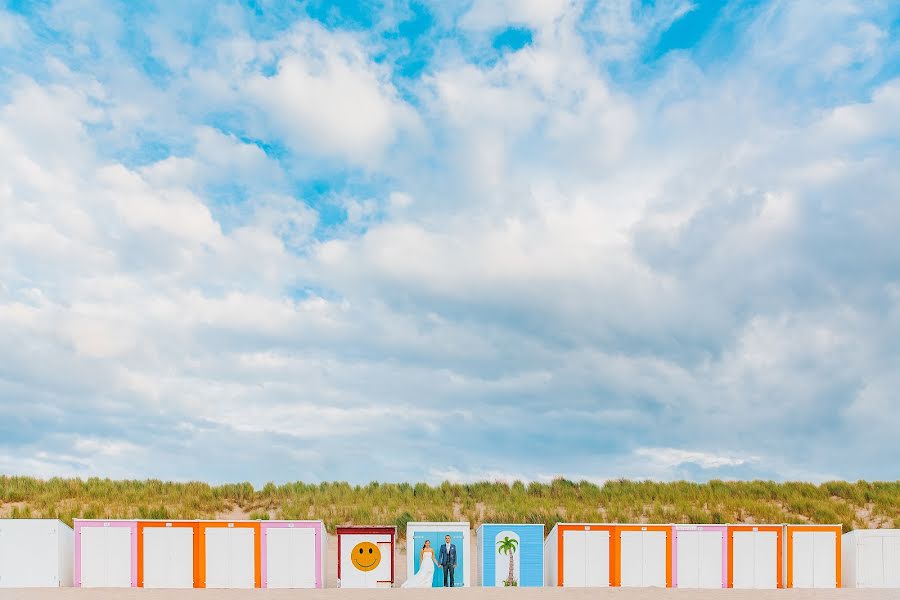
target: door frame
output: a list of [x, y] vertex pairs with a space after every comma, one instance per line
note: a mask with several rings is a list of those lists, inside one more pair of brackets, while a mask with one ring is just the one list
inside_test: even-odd
[[667, 588], [672, 588], [673, 529], [671, 525], [621, 525], [615, 527], [615, 541], [616, 545], [615, 560], [615, 567], [616, 586], [621, 586], [621, 534], [624, 532], [663, 532], [666, 536], [666, 570], [665, 579]]
[[227, 521], [198, 522], [198, 541], [197, 548], [198, 552], [195, 561], [197, 567], [198, 577], [195, 587], [200, 588], [206, 588], [206, 571], [207, 573], [205, 534], [207, 528], [245, 528], [253, 530], [254, 534], [254, 588], [261, 588], [261, 566], [260, 562], [261, 546], [260, 522]]
[[189, 528], [193, 530], [193, 554], [192, 561], [193, 587], [197, 588], [199, 579], [197, 557], [199, 539], [197, 523], [189, 521], [137, 521], [137, 583], [136, 587], [144, 588], [144, 530], [147, 528]]
[[677, 573], [678, 559], [678, 536], [679, 532], [692, 532], [717, 531], [721, 533], [722, 537], [722, 555], [720, 579], [722, 588], [728, 587], [727, 575], [728, 571], [728, 555], [729, 549], [728, 536], [728, 527], [725, 525], [673, 525], [673, 532], [672, 573], [672, 587], [678, 588], [678, 577]]
[[[317, 521], [270, 521], [260, 523], [260, 535], [267, 535], [269, 529], [313, 529], [315, 544], [315, 588], [320, 589], [324, 587], [322, 574], [323, 570], [322, 540], [324, 536], [324, 525]], [[261, 578], [261, 587], [267, 588], [267, 565], [268, 547], [267, 540], [261, 540], [260, 562]]]
[[131, 551], [131, 587], [135, 587], [138, 580], [138, 544], [137, 525], [135, 521], [125, 520], [74, 520], [73, 524], [74, 540], [73, 579], [73, 587], [82, 587], [82, 553], [81, 530], [85, 528], [121, 527], [130, 529], [131, 537], [130, 547]]
[[835, 578], [836, 588], [842, 588], [841, 557], [842, 526], [838, 525], [786, 525], [785, 530], [787, 549], [787, 588], [793, 588], [793, 544], [792, 533], [797, 532], [829, 532], [835, 534], [836, 546], [835, 557], [836, 555]]
[[781, 589], [784, 587], [783, 582], [783, 549], [784, 527], [780, 525], [728, 525], [728, 588], [734, 588], [734, 566], [733, 537], [735, 532], [776, 532], [776, 558], [777, 562], [776, 577], [776, 589]]
[[614, 541], [616, 525], [579, 524], [558, 524], [557, 529], [557, 587], [563, 587], [564, 581], [564, 532], [569, 531], [606, 531], [609, 535], [609, 586], [614, 588], [616, 562], [614, 557], [616, 545]]

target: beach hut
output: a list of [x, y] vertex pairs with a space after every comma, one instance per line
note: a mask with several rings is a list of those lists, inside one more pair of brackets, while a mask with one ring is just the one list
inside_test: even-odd
[[[452, 544], [456, 547], [457, 555], [457, 563], [454, 572], [454, 587], [465, 587], [471, 585], [470, 548], [470, 522], [410, 522], [407, 526], [406, 538], [407, 542], [407, 578], [413, 577], [420, 567], [420, 551], [426, 540], [430, 541], [431, 545], [435, 552], [435, 558], [439, 557], [439, 547], [446, 543], [446, 536], [450, 536]], [[444, 587], [443, 570], [436, 567], [431, 587]]]
[[198, 521], [197, 570], [199, 577], [196, 587], [215, 588], [259, 588], [261, 584], [260, 537], [260, 521]]
[[129, 520], [85, 520], [75, 519], [74, 524], [74, 586], [79, 587], [135, 587], [137, 582], [137, 522]]
[[199, 580], [197, 566], [198, 525], [196, 521], [154, 521], [137, 521], [137, 587], [152, 588], [190, 588], [197, 587]]
[[542, 524], [484, 524], [477, 529], [477, 572], [476, 579], [479, 585], [486, 587], [518, 586], [523, 587], [540, 587], [544, 585], [544, 568], [543, 563], [544, 533]]
[[545, 585], [553, 587], [608, 587], [614, 585], [615, 551], [615, 525], [605, 524], [585, 524], [561, 523], [554, 526], [544, 543], [544, 553]]
[[0, 588], [21, 587], [69, 587], [73, 585], [72, 558], [74, 539], [73, 530], [61, 521], [53, 519], [0, 519]]
[[774, 589], [783, 587], [783, 525], [760, 525], [728, 525], [728, 587], [750, 589]]
[[616, 547], [615, 556], [617, 564], [613, 573], [617, 575], [616, 584], [625, 587], [672, 587], [672, 544], [673, 532], [672, 525], [616, 525], [615, 538]]
[[787, 588], [841, 588], [841, 535], [842, 527], [838, 525], [785, 525], [787, 573]]
[[841, 554], [842, 558], [842, 583], [844, 587], [861, 588], [900, 588], [900, 529], [868, 529], [848, 532], [842, 536]]
[[263, 588], [325, 588], [325, 569], [327, 550], [327, 535], [323, 521], [303, 520], [292, 521], [262, 521], [260, 525], [261, 537], [261, 582]]
[[673, 546], [672, 587], [691, 588], [727, 588], [727, 527], [723, 525], [674, 525], [673, 530]]
[[394, 581], [394, 547], [396, 540], [396, 527], [390, 526], [373, 527], [369, 526], [349, 526], [336, 528], [338, 549], [337, 582], [338, 587], [349, 588], [391, 588]]

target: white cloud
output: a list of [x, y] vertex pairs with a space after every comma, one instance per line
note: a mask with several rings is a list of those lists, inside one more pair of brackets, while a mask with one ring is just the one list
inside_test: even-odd
[[760, 458], [755, 456], [742, 457], [727, 455], [719, 455], [706, 452], [685, 450], [673, 448], [648, 448], [637, 448], [634, 453], [637, 457], [649, 459], [658, 466], [668, 469], [688, 463], [695, 464], [704, 469], [740, 466], [752, 463], [759, 462]]
[[0, 47], [15, 47], [22, 43], [23, 38], [30, 33], [28, 26], [22, 18], [4, 10], [0, 10]]
[[384, 68], [374, 63], [360, 44], [349, 35], [331, 33], [318, 26], [309, 24], [296, 27], [287, 38], [278, 42], [286, 45], [277, 58], [277, 72], [272, 75], [257, 74], [250, 77], [243, 86], [253, 101], [262, 107], [274, 128], [283, 132], [291, 145], [300, 154], [312, 152], [338, 157], [366, 166], [373, 166], [379, 163], [388, 147], [403, 133], [416, 127], [415, 113], [399, 97]]
[[632, 59], [647, 42], [653, 42], [659, 34], [667, 29], [675, 22], [696, 8], [696, 3], [686, 0], [663, 0], [650, 4], [643, 3], [632, 0], [610, 0], [595, 3], [585, 15], [585, 29], [600, 36], [601, 42], [593, 51], [594, 55], [602, 60], [623, 60]]
[[900, 80], [892, 80], [875, 90], [870, 101], [839, 106], [830, 111], [817, 126], [818, 132], [825, 142], [847, 144], [860, 141], [868, 141], [874, 139], [890, 139], [900, 134], [900, 84]]
[[572, 10], [576, 3], [571, 0], [503, 0], [499, 1], [483, 0], [475, 0], [469, 9], [459, 20], [459, 25], [465, 29], [482, 30], [505, 26], [512, 24], [536, 28], [540, 28], [552, 23], [559, 18], [568, 10]]

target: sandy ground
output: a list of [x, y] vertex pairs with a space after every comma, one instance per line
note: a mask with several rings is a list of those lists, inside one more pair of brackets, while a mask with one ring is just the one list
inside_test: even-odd
[[0, 599], [31, 600], [179, 600], [238, 600], [302, 598], [312, 600], [392, 600], [411, 600], [419, 598], [441, 600], [452, 596], [456, 600], [487, 600], [496, 598], [514, 600], [594, 600], [607, 598], [613, 600], [654, 600], [666, 598], [713, 600], [717, 599], [792, 600], [830, 599], [841, 600], [900, 600], [900, 590], [773, 590], [769, 591], [739, 590], [636, 589], [632, 588], [595, 589], [529, 588], [511, 589], [475, 588], [416, 590], [395, 589], [389, 590], [362, 590], [340, 589], [310, 590], [185, 590], [99, 589], [62, 588], [58, 589], [0, 590]]

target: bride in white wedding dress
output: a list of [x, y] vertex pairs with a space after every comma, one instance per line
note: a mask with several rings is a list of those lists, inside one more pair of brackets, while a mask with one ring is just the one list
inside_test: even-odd
[[434, 552], [429, 540], [426, 540], [420, 552], [420, 566], [418, 571], [400, 587], [407, 588], [432, 588], [434, 570], [437, 563], [434, 557]]

